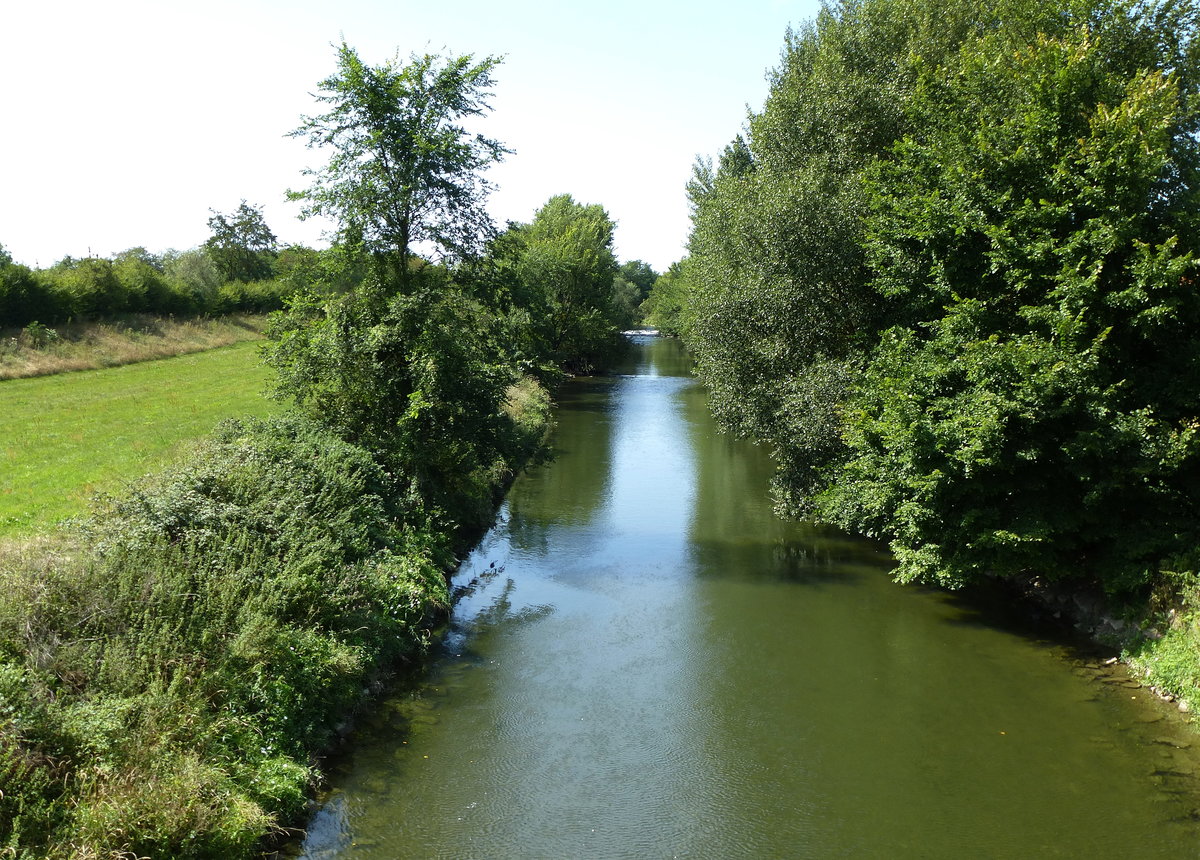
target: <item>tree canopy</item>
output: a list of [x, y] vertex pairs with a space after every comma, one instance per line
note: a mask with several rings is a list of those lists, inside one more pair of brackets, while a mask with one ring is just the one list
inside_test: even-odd
[[331, 150], [327, 165], [306, 172], [314, 181], [307, 190], [289, 192], [290, 198], [304, 202], [303, 215], [325, 215], [336, 222], [343, 241], [362, 244], [373, 256], [382, 278], [399, 284], [407, 278], [414, 248], [451, 261], [477, 254], [494, 229], [483, 205], [490, 187], [482, 172], [509, 152], [499, 141], [466, 131], [463, 121], [486, 113], [498, 56], [475, 61], [472, 56], [413, 55], [406, 65], [396, 59], [374, 67], [363, 62], [355, 50], [344, 43], [337, 48], [337, 71], [320, 83], [318, 99], [330, 108], [325, 114], [306, 118], [291, 135], [304, 138], [311, 147]]
[[790, 34], [766, 104], [713, 165], [701, 159], [689, 187], [694, 219], [687, 261], [649, 304], [672, 309], [713, 393], [713, 409], [727, 427], [770, 442], [780, 466], [775, 488], [782, 511], [828, 519], [891, 540], [902, 578], [958, 584], [987, 573], [1097, 577], [1113, 592], [1135, 591], [1164, 560], [1200, 545], [1196, 379], [1200, 357], [1200, 295], [1196, 293], [1198, 152], [1196, 9], [1193, 3], [1086, 2], [850, 0], [825, 8], [814, 22]]
[[600, 365], [613, 351], [620, 314], [614, 299], [614, 288], [619, 269], [612, 247], [615, 224], [601, 204], [579, 204], [569, 193], [552, 196], [536, 213], [531, 223], [509, 228], [516, 259], [516, 276], [525, 286], [535, 310], [531, 321], [552, 360], [578, 371], [588, 371]]
[[207, 222], [212, 234], [203, 244], [225, 281], [253, 281], [269, 279], [274, 273], [273, 261], [278, 249], [277, 238], [267, 225], [261, 211], [263, 207], [248, 205], [244, 199], [235, 211], [227, 215], [214, 211]]

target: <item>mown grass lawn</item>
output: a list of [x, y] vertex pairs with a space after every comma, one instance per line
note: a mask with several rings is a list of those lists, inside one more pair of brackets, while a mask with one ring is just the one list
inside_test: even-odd
[[270, 371], [259, 363], [256, 343], [245, 343], [210, 351], [113, 368], [26, 379], [0, 381], [0, 537], [33, 533], [66, 518], [87, 512], [90, 498], [97, 492], [118, 493], [125, 485], [171, 460], [189, 442], [207, 435], [222, 418], [267, 414], [282, 408], [264, 396]]

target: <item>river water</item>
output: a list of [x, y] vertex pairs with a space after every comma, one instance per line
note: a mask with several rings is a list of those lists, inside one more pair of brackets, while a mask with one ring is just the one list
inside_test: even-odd
[[998, 617], [976, 598], [892, 584], [889, 557], [879, 546], [837, 532], [775, 519], [766, 496], [771, 464], [759, 450], [718, 434], [677, 342], [639, 337], [629, 364], [611, 377], [574, 380], [561, 393], [554, 461], [517, 479], [494, 527], [455, 577], [459, 601], [425, 680], [379, 704], [331, 769], [330, 787], [296, 852], [307, 858], [975, 858], [1200, 857], [1195, 736], [1168, 707], [1078, 650]]

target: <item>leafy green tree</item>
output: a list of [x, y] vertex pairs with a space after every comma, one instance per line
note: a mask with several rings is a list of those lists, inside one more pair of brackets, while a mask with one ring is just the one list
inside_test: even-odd
[[321, 82], [319, 100], [330, 107], [327, 113], [305, 119], [292, 135], [306, 139], [308, 146], [333, 150], [327, 166], [306, 173], [314, 179], [308, 190], [288, 192], [291, 199], [304, 201], [303, 216], [326, 215], [339, 224], [344, 243], [361, 246], [373, 257], [380, 282], [403, 286], [412, 278], [414, 247], [451, 260], [475, 255], [494, 230], [483, 204], [490, 187], [481, 172], [509, 152], [500, 142], [467, 131], [461, 122], [486, 113], [498, 57], [487, 57], [476, 63], [470, 55], [446, 58], [435, 55], [412, 56], [405, 66], [394, 60], [374, 68], [362, 62], [355, 50], [343, 43], [338, 49], [338, 72]]
[[621, 265], [613, 283], [612, 296], [617, 324], [620, 328], [627, 328], [641, 322], [643, 317], [641, 307], [658, 275], [647, 263], [639, 260], [627, 262]]
[[186, 314], [199, 309], [194, 297], [173, 283], [165, 273], [163, 260], [142, 247], [135, 247], [113, 256], [113, 273], [129, 295], [129, 310], [163, 314]]
[[701, 158], [688, 185], [694, 220], [683, 277], [682, 329], [724, 425], [770, 443], [779, 464], [776, 495], [787, 514], [821, 516], [892, 539], [903, 577], [958, 584], [984, 572], [1087, 570], [1116, 590], [1135, 589], [1156, 560], [1196, 544], [1195, 374], [1197, 357], [1196, 236], [1196, 9], [1191, 3], [874, 0], [850, 0], [826, 7], [814, 22], [790, 34], [765, 107], [714, 164]]
[[641, 306], [641, 313], [648, 324], [657, 328], [664, 334], [676, 336], [680, 335], [685, 325], [683, 314], [689, 303], [687, 292], [688, 281], [684, 269], [687, 264], [687, 258], [672, 264], [665, 273], [657, 277], [649, 294]]
[[648, 295], [658, 277], [658, 273], [647, 263], [640, 260], [634, 260], [621, 264], [617, 275], [636, 287], [640, 297], [639, 301], [645, 299]]
[[974, 0], [848, 0], [824, 8], [814, 21], [788, 33], [780, 65], [771, 73], [771, 90], [763, 110], [750, 116], [745, 136], [736, 135], [716, 163], [699, 158], [687, 189], [693, 212], [686, 280], [685, 340], [711, 393], [713, 412], [724, 427], [768, 442], [780, 467], [774, 488], [781, 511], [793, 516], [812, 516], [814, 499], [828, 484], [847, 455], [838, 415], [855, 378], [882, 330], [891, 324], [891, 298], [872, 289], [863, 222], [871, 204], [864, 193], [865, 177], [876, 163], [891, 160], [893, 144], [911, 129], [915, 118], [907, 106], [921, 84], [923, 69], [938, 68], [976, 33], [999, 29], [1019, 39], [1055, 24], [1056, 10], [1024, 0], [1007, 0], [985, 5]]
[[454, 286], [444, 271], [429, 268], [419, 274], [419, 290], [388, 295], [369, 282], [344, 295], [301, 292], [271, 324], [265, 360], [277, 370], [277, 394], [346, 439], [371, 451], [406, 483], [412, 517], [430, 509], [474, 526], [489, 514], [491, 473], [513, 458], [510, 423], [501, 409], [506, 389], [517, 377], [496, 346], [496, 316]]
[[854, 455], [826, 497], [826, 510], [844, 523], [891, 538], [903, 578], [956, 584], [987, 572], [1100, 576], [1111, 591], [1135, 590], [1159, 560], [1197, 544], [1200, 401], [1191, 382], [1200, 371], [1200, 299], [1194, 283], [1200, 241], [1194, 215], [1200, 186], [1194, 8], [1174, 5], [1131, 7], [1099, 2], [1060, 10], [1060, 25], [1031, 38], [1004, 28], [968, 42], [952, 64], [927, 70], [912, 111], [911, 132], [870, 175], [867, 239], [875, 289], [892, 305], [897, 326], [885, 334], [846, 412], [846, 432]]
[[203, 244], [224, 280], [249, 282], [270, 279], [274, 273], [274, 261], [278, 251], [277, 238], [267, 225], [260, 207], [249, 205], [244, 199], [235, 211], [227, 215], [214, 211], [207, 223], [213, 234]]
[[56, 294], [65, 313], [76, 318], [93, 319], [137, 309], [137, 296], [118, 278], [111, 260], [96, 257], [78, 258], [66, 257], [48, 269], [40, 271], [38, 276], [49, 290]]
[[736, 135], [715, 164], [699, 158], [687, 188], [694, 221], [684, 270], [688, 308], [675, 318], [687, 321], [683, 333], [701, 377], [710, 390], [713, 413], [725, 428], [768, 442], [780, 467], [775, 489], [781, 509], [792, 516], [811, 515], [813, 499], [845, 455], [837, 414], [848, 384], [882, 324], [887, 311], [870, 287], [862, 237], [863, 173], [875, 160], [888, 157], [891, 144], [906, 127], [905, 101], [910, 97], [920, 63], [935, 62], [954, 46], [967, 3], [910, 2], [906, 0], [852, 0], [825, 8], [812, 23], [788, 33], [780, 65], [771, 75], [771, 92], [762, 110], [750, 116], [745, 136]]
[[577, 203], [568, 193], [550, 198], [528, 225], [512, 225], [511, 249], [516, 256], [516, 276], [525, 286], [533, 312], [530, 321], [550, 359], [575, 371], [586, 372], [601, 365], [619, 347], [619, 310], [614, 303], [613, 284], [619, 270], [612, 250], [614, 223], [601, 205]]
[[169, 251], [163, 256], [163, 267], [167, 277], [177, 291], [190, 296], [198, 308], [207, 308], [212, 306], [222, 282], [222, 276], [215, 261], [206, 247], [203, 246], [181, 252]]
[[353, 443], [366, 447], [406, 484], [412, 516], [444, 516], [475, 525], [490, 512], [490, 488], [515, 452], [512, 424], [502, 409], [507, 388], [517, 377], [501, 344], [500, 321], [462, 273], [422, 261], [412, 250], [417, 243], [429, 243], [445, 257], [464, 258], [482, 246], [493, 230], [482, 205], [487, 186], [479, 173], [506, 151], [496, 142], [467, 134], [458, 122], [484, 112], [495, 57], [473, 65], [470, 58], [414, 57], [407, 66], [368, 67], [344, 43], [338, 51], [338, 72], [321, 84], [330, 112], [306, 121], [295, 133], [334, 150], [327, 168], [312, 172], [314, 186], [292, 197], [306, 201], [305, 213], [328, 215], [337, 221], [341, 241], [322, 262], [346, 275], [366, 253], [373, 263], [371, 273], [345, 294], [331, 293], [327, 279], [293, 298], [285, 312], [274, 317], [265, 356], [278, 373], [277, 394]]

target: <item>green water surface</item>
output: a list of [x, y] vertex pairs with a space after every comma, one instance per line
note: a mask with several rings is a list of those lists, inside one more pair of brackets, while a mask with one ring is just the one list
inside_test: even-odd
[[459, 602], [425, 683], [378, 704], [332, 772], [331, 786], [297, 851], [307, 858], [830, 858], [1111, 858], [1200, 856], [1194, 734], [1169, 708], [1067, 644], [1013, 625], [975, 597], [898, 586], [889, 580], [890, 558], [879, 546], [830, 530], [780, 522], [771, 513], [766, 487], [771, 465], [761, 451], [718, 434], [677, 342], [644, 337], [624, 373], [572, 382], [561, 395], [554, 461], [518, 479], [494, 527], [456, 577]]

